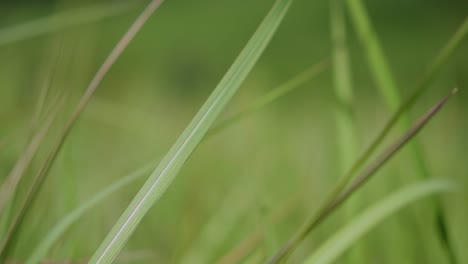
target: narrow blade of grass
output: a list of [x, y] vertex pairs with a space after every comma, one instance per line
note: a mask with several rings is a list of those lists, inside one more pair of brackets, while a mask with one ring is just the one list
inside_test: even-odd
[[369, 63], [369, 67], [377, 84], [377, 87], [384, 96], [392, 111], [396, 111], [400, 104], [401, 98], [385, 55], [370, 21], [361, 0], [347, 0], [347, 2], [350, 12], [351, 17], [362, 43], [364, 44]]
[[327, 202], [321, 207], [317, 211], [314, 215], [294, 237], [290, 240], [270, 259], [268, 263], [278, 263], [299, 245], [312, 230], [321, 223], [347, 199], [371, 177], [391, 158], [417, 134], [442, 107], [453, 94], [457, 92], [456, 88], [451, 91], [451, 93], [443, 98], [426, 113], [402, 136], [386, 149], [367, 167], [360, 174], [356, 176], [356, 180], [350, 183], [349, 187], [340, 192], [333, 200]]
[[212, 124], [239, 87], [255, 64], [271, 39], [291, 4], [291, 0], [278, 0], [239, 56], [217, 86], [201, 108], [158, 166], [145, 183], [119, 219], [93, 256], [90, 263], [109, 263], [113, 261], [146, 213], [151, 207], [164, 193], [178, 173], [182, 166], [200, 142]]
[[[331, 37], [333, 48], [333, 84], [337, 103], [335, 109], [335, 118], [337, 138], [339, 176], [344, 174], [348, 168], [352, 165], [353, 160], [357, 153], [357, 139], [354, 116], [353, 105], [353, 90], [352, 75], [349, 58], [346, 27], [346, 19], [343, 0], [332, 0], [330, 3], [330, 17]], [[362, 263], [366, 262], [362, 245], [355, 245], [353, 249], [346, 258], [349, 263]], [[349, 219], [355, 214], [359, 201], [356, 199], [349, 201], [344, 210], [343, 215], [344, 219]]]
[[454, 185], [448, 182], [444, 181], [431, 180], [431, 181], [419, 183], [405, 188], [376, 203], [362, 213], [336, 232], [323, 243], [320, 246], [317, 250], [306, 259], [305, 263], [310, 264], [319, 264], [334, 263], [347, 249], [351, 247], [363, 236], [387, 218], [398, 211], [414, 202], [427, 196], [439, 193], [451, 191], [453, 190]]
[[25, 40], [42, 35], [62, 30], [71, 27], [84, 24], [96, 22], [104, 19], [122, 14], [138, 6], [132, 2], [122, 2], [120, 3], [115, 3], [101, 4], [64, 12], [55, 14], [17, 25], [11, 26], [6, 28], [0, 29], [0, 46], [6, 45]]
[[163, 0], [152, 0], [135, 21], [116, 45], [99, 69], [90, 83], [68, 120], [58, 138], [34, 179], [31, 187], [27, 193], [25, 198], [19, 208], [20, 208], [8, 230], [6, 235], [0, 243], [0, 261], [5, 258], [11, 246], [10, 241], [14, 240], [17, 231], [22, 223], [27, 212], [33, 202], [36, 195], [40, 189], [42, 184], [54, 162], [65, 140], [85, 107], [105, 76], [112, 66], [141, 28], [157, 8], [162, 4]]

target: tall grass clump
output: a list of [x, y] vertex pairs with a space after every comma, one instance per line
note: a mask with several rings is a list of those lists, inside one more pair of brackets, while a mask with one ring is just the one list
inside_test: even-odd
[[[44, 11], [32, 8], [16, 13], [17, 4], [0, 4], [0, 24], [18, 20], [17, 24], [0, 27], [0, 55], [5, 63], [0, 65], [0, 258], [0, 263], [223, 263], [405, 263], [465, 263], [467, 240], [463, 235], [468, 211], [461, 206], [466, 197], [465, 137], [464, 78], [452, 79], [464, 65], [468, 19], [465, 14], [447, 13], [437, 6], [437, 15], [451, 19], [436, 21], [438, 27], [411, 37], [417, 47], [401, 45], [402, 32], [386, 35], [386, 29], [409, 30], [430, 22], [407, 24], [405, 11], [397, 23], [372, 18], [390, 11], [368, 8], [363, 0], [332, 0], [328, 2], [277, 0], [242, 3], [235, 1], [200, 1], [192, 4], [174, 1], [148, 0], [144, 7], [138, 2], [106, 1], [81, 8], [62, 0], [46, 2], [40, 7], [57, 11], [41, 18], [26, 19]], [[426, 55], [430, 49], [421, 45], [430, 41], [440, 48], [426, 69], [410, 83], [402, 83], [394, 67], [406, 62], [388, 51]], [[430, 2], [419, 8], [429, 13], [414, 14], [410, 21], [427, 18], [434, 8]], [[280, 26], [282, 36], [273, 39]], [[248, 27], [257, 28], [249, 35]]]

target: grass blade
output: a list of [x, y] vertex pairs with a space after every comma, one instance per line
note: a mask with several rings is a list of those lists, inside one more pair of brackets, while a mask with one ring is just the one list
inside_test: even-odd
[[119, 15], [130, 10], [137, 6], [132, 2], [125, 2], [123, 3], [101, 4], [55, 14], [17, 25], [11, 26], [7, 28], [0, 29], [0, 46], [6, 45], [25, 40], [42, 35], [62, 30], [74, 26], [96, 22], [103, 19]]
[[373, 228], [387, 218], [398, 211], [416, 201], [430, 195], [438, 193], [452, 191], [454, 186], [450, 182], [431, 180], [433, 181], [424, 182], [412, 185], [392, 194], [386, 198], [367, 209], [357, 217], [351, 221], [326, 240], [317, 250], [306, 259], [305, 263], [310, 264], [319, 264], [334, 263], [338, 258], [342, 254]]
[[347, 199], [371, 177], [392, 157], [415, 136], [442, 107], [452, 95], [456, 93], [458, 89], [454, 88], [451, 93], [443, 98], [426, 113], [402, 136], [386, 149], [376, 158], [374, 162], [364, 169], [348, 187], [338, 194], [338, 196], [332, 200], [324, 204], [324, 206], [319, 208], [317, 212], [292, 239], [287, 242], [269, 261], [268, 263], [277, 263], [280, 261], [299, 245], [312, 230], [321, 223]]
[[[335, 109], [335, 120], [337, 137], [338, 159], [339, 175], [343, 175], [352, 164], [353, 160], [357, 153], [357, 137], [354, 117], [353, 104], [353, 88], [352, 75], [349, 58], [346, 27], [346, 19], [343, 0], [332, 0], [330, 3], [330, 16], [331, 38], [333, 49], [333, 84], [337, 103]], [[353, 249], [346, 258], [348, 262], [355, 263], [361, 263], [366, 262], [362, 245], [355, 245]], [[351, 218], [356, 212], [359, 200], [350, 200], [345, 208], [343, 218]]]
[[[392, 111], [396, 111], [400, 105], [401, 97], [399, 93], [394, 79], [385, 55], [370, 21], [361, 0], [347, 0], [347, 2], [352, 20], [358, 33], [362, 43], [364, 44], [369, 64], [371, 70], [377, 85], [390, 107]], [[407, 116], [402, 118], [408, 118]]]
[[71, 115], [64, 127], [57, 140], [33, 181], [33, 183], [21, 205], [19, 210], [14, 219], [7, 232], [7, 236], [4, 237], [0, 244], [0, 260], [5, 258], [11, 246], [10, 242], [15, 236], [17, 231], [22, 223], [25, 216], [41, 186], [57, 156], [65, 140], [85, 107], [105, 76], [112, 66], [141, 28], [157, 8], [162, 4], [163, 0], [152, 0], [135, 21], [116, 45], [99, 69], [90, 83]]
[[204, 104], [158, 166], [145, 183], [119, 219], [91, 259], [90, 263], [109, 263], [113, 261], [146, 213], [151, 207], [162, 195], [169, 186], [185, 162], [200, 142], [212, 124], [241, 84], [255, 64], [271, 39], [291, 4], [291, 0], [278, 0], [239, 56], [217, 86]]

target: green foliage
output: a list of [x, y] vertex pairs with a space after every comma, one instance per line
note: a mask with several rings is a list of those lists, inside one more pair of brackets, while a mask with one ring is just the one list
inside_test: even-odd
[[[467, 18], [458, 0], [450, 4], [418, 1], [411, 3], [380, 3], [362, 0], [302, 1], [276, 0], [241, 3], [237, 1], [200, 1], [191, 4], [168, 0], [153, 19], [149, 19], [163, 0], [150, 0], [137, 18], [133, 17], [141, 2], [115, 3], [105, 2], [82, 8], [69, 1], [49, 1], [33, 6], [14, 2], [0, 5], [0, 116], [0, 263], [78, 262], [105, 263], [237, 263], [290, 262], [327, 263], [338, 261], [351, 264], [371, 261], [385, 263], [465, 263], [467, 259], [465, 229], [468, 210], [462, 206], [468, 197], [465, 162], [466, 142], [465, 93], [461, 92], [417, 142], [413, 137], [430, 121], [457, 89], [439, 101], [411, 126], [411, 115], [450, 87], [465, 88]], [[415, 201], [436, 193], [451, 191], [453, 185], [460, 186], [457, 195]], [[403, 134], [392, 142], [383, 142], [398, 125]], [[247, 43], [268, 7], [274, 6]], [[444, 177], [413, 183], [419, 176]], [[425, 61], [432, 61], [421, 76], [421, 67]], [[272, 89], [265, 89], [287, 78], [291, 79]], [[140, 168], [127, 175], [122, 171], [134, 167]], [[271, 41], [280, 24], [282, 33]], [[391, 217], [398, 211], [411, 204], [411, 208]], [[412, 152], [395, 155], [405, 147]], [[430, 55], [441, 46], [433, 60]], [[306, 218], [311, 208], [315, 214]], [[246, 47], [235, 57], [246, 41]]]

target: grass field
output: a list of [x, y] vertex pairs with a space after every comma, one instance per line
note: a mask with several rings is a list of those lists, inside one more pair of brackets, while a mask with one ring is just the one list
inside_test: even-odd
[[468, 263], [468, 165], [465, 160], [468, 153], [468, 92], [468, 20], [465, 1], [262, 0], [252, 1], [157, 1], [8, 1], [0, 3], [0, 263], [390, 263]]

